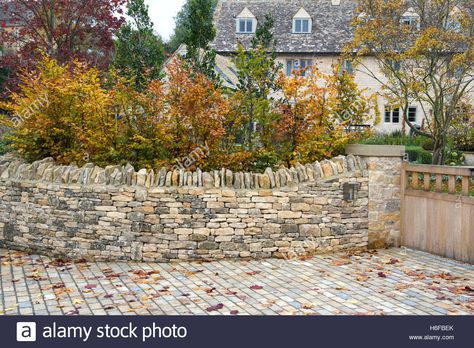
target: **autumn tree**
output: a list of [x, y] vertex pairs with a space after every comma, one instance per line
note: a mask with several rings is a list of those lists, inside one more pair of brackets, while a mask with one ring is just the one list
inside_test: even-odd
[[113, 49], [113, 33], [120, 28], [124, 20], [122, 16], [122, 7], [127, 0], [13, 0], [0, 5], [3, 11], [7, 11], [13, 20], [21, 24], [19, 32], [11, 31], [3, 31], [2, 38], [6, 46], [17, 45], [19, 49], [3, 58], [3, 66], [12, 66], [15, 70], [20, 66], [25, 66], [31, 68], [40, 60], [43, 52], [60, 63], [71, 62], [76, 58], [91, 65], [103, 68], [107, 67], [112, 57]]
[[[271, 14], [267, 14], [263, 23], [257, 28], [255, 36], [252, 40], [249, 48], [247, 48], [240, 42], [235, 59], [238, 81], [238, 86], [237, 97], [240, 103], [240, 109], [246, 119], [246, 127], [243, 129], [245, 142], [245, 146], [252, 151], [255, 146], [259, 146], [270, 147], [271, 138], [274, 116], [271, 111], [273, 99], [272, 94], [279, 89], [277, 82], [278, 76], [281, 66], [277, 61], [274, 48], [276, 43], [273, 37], [272, 29], [274, 22]], [[255, 131], [257, 123], [260, 128], [259, 134]]]
[[[380, 83], [388, 100], [392, 103], [393, 107], [400, 107], [404, 121], [413, 133], [428, 136], [434, 140], [433, 164], [444, 164], [448, 131], [456, 117], [462, 102], [473, 92], [474, 82], [474, 0], [440, 0], [434, 1], [424, 0], [406, 1], [360, 0], [358, 10], [359, 16], [354, 20], [355, 36], [347, 51], [351, 53], [356, 51], [360, 70], [368, 74]], [[413, 103], [420, 104], [427, 117], [424, 129], [420, 129], [408, 119], [408, 106]], [[382, 74], [366, 66], [366, 56], [374, 57]]]
[[130, 19], [130, 21], [123, 25], [118, 32], [115, 42], [115, 54], [114, 65], [123, 76], [133, 77], [136, 88], [143, 88], [147, 82], [159, 78], [164, 58], [164, 51], [162, 42], [160, 38], [154, 34], [153, 27], [153, 23], [150, 19], [148, 12], [148, 7], [143, 0], [130, 0], [127, 4], [127, 14]]
[[279, 83], [282, 88], [282, 97], [278, 102], [279, 116], [274, 136], [280, 156], [289, 164], [299, 161], [306, 162], [329, 158], [342, 152], [347, 143], [357, 137], [357, 133], [348, 132], [347, 128], [355, 122], [366, 122], [369, 114], [374, 108], [373, 98], [364, 96], [363, 91], [358, 88], [350, 75], [340, 74], [337, 69], [329, 74], [325, 74], [313, 66], [311, 69], [295, 71], [290, 77], [280, 72]]
[[198, 147], [205, 147], [211, 149], [218, 147], [225, 133], [223, 123], [228, 110], [228, 103], [220, 91], [206, 75], [198, 72], [193, 72], [181, 59], [177, 59], [168, 66], [169, 80], [167, 84], [167, 92], [165, 97], [167, 105], [167, 121], [173, 141], [172, 145], [175, 149], [174, 153], [176, 157], [187, 155]]
[[101, 85], [98, 70], [87, 68], [85, 64], [78, 61], [65, 65], [58, 64], [55, 60], [45, 57], [38, 65], [36, 72], [26, 72], [21, 74], [19, 92], [11, 94], [9, 102], [0, 104], [0, 108], [8, 111], [10, 116], [3, 116], [2, 123], [10, 128], [8, 138], [12, 143], [11, 147], [28, 160], [38, 160], [48, 157], [52, 157], [61, 163], [83, 162], [86, 155], [91, 155], [93, 160], [95, 154], [105, 151], [111, 135], [110, 131], [113, 127], [113, 119], [110, 115], [111, 100], [107, 92]]

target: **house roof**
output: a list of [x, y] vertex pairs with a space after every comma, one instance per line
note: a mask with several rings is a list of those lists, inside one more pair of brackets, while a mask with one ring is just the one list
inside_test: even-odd
[[[216, 53], [214, 70], [222, 80], [222, 86], [231, 89], [237, 89], [238, 79], [236, 69], [231, 57], [217, 54]], [[184, 57], [187, 52], [187, 48], [185, 44], [181, 44], [177, 50], [173, 54], [164, 64], [165, 73], [168, 65], [177, 57]], [[200, 52], [202, 55], [203, 51], [201, 48]]]
[[[236, 33], [236, 17], [246, 8], [256, 17], [259, 22], [264, 20], [265, 15], [269, 12], [274, 16], [274, 34], [277, 41], [276, 52], [281, 53], [336, 53], [340, 52], [344, 44], [352, 39], [352, 33], [349, 25], [355, 14], [357, 0], [342, 0], [339, 5], [333, 5], [334, 0], [220, 0], [217, 6], [215, 14], [215, 22], [217, 33], [213, 46], [217, 52], [224, 54], [236, 51], [238, 42], [249, 48], [252, 34], [242, 34]], [[312, 32], [308, 34], [292, 34], [293, 18], [302, 9], [312, 17]]]

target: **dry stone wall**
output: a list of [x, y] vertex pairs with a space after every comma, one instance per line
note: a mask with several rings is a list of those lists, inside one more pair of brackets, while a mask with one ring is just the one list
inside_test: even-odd
[[[0, 246], [34, 251], [49, 255], [98, 260], [139, 260], [164, 262], [172, 260], [210, 260], [226, 258], [264, 258], [273, 257], [290, 258], [331, 251], [367, 248], [368, 241], [368, 186], [368, 173], [365, 161], [355, 156], [344, 156], [303, 166], [299, 164], [293, 168], [267, 169], [264, 174], [246, 173], [233, 173], [226, 169], [210, 172], [177, 170], [168, 171], [164, 168], [156, 172], [143, 169], [137, 172], [130, 165], [101, 168], [89, 163], [81, 168], [71, 166], [58, 166], [50, 159], [27, 164], [11, 155], [0, 157]], [[348, 182], [359, 183], [357, 199], [349, 202], [343, 199], [343, 185]]]

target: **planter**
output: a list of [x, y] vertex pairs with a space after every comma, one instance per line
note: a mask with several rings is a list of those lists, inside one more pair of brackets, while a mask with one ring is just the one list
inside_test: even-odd
[[469, 166], [474, 166], [474, 152], [464, 152], [465, 162], [466, 165]]

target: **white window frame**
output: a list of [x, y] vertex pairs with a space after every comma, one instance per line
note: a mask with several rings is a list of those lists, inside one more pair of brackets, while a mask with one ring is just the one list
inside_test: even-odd
[[403, 16], [401, 19], [401, 23], [402, 25], [406, 25], [417, 30], [420, 30], [420, 21], [419, 17], [415, 16]]
[[[243, 18], [241, 17], [236, 19], [236, 32], [239, 34], [254, 34], [256, 30], [257, 25], [257, 21], [256, 18]], [[241, 31], [241, 22], [245, 22], [245, 30], [243, 31]], [[252, 26], [251, 31], [248, 31], [248, 25], [250, 21]]]
[[[414, 106], [409, 106], [407, 112], [407, 118], [410, 123], [416, 124], [416, 123], [418, 120], [418, 107]], [[415, 111], [414, 119], [412, 122], [410, 119], [410, 111], [414, 109]]]
[[[295, 34], [310, 34], [312, 31], [312, 19], [310, 18], [293, 18], [293, 27], [292, 32]], [[304, 31], [304, 27], [303, 22], [306, 21], [307, 21], [308, 25], [308, 30], [306, 31]], [[301, 21], [301, 26], [300, 31], [297, 31], [297, 21]]]
[[[391, 107], [390, 105], [386, 105], [385, 107], [384, 114], [384, 123], [389, 124], [400, 124], [401, 118], [401, 109], [398, 107]], [[394, 112], [397, 111], [398, 111], [398, 121], [396, 122], [394, 122]], [[387, 113], [389, 113], [389, 120], [387, 120]]]

